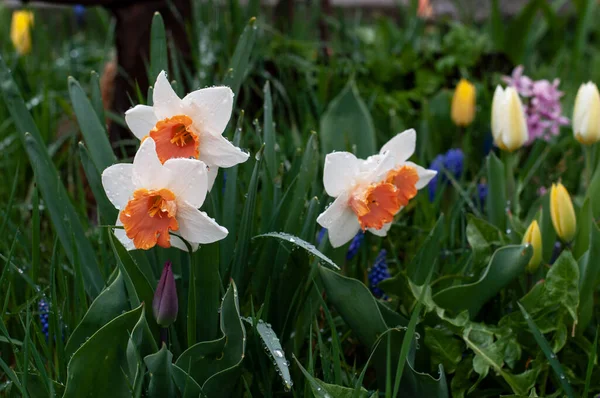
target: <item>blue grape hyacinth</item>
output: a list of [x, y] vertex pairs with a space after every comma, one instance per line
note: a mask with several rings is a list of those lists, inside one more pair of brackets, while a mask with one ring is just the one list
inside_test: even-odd
[[364, 235], [365, 235], [363, 231], [359, 231], [352, 240], [349, 247], [346, 256], [346, 260], [350, 260], [355, 257], [358, 252], [358, 251], [364, 240]]
[[42, 327], [42, 332], [48, 339], [49, 331], [49, 305], [45, 298], [41, 298], [38, 304], [38, 308], [40, 323]]
[[459, 179], [462, 175], [464, 167], [464, 152], [460, 149], [451, 149], [444, 154], [437, 155], [430, 166], [431, 169], [439, 172], [430, 182], [428, 186], [430, 201], [434, 201], [438, 186], [438, 177], [439, 179], [439, 185], [442, 186], [448, 182], [444, 172], [444, 170], [453, 175], [455, 179]]
[[381, 288], [378, 287], [378, 284], [382, 281], [387, 279], [391, 277], [386, 260], [387, 252], [384, 248], [379, 253], [375, 261], [373, 267], [369, 271], [368, 276], [370, 287], [372, 292], [375, 297], [380, 298], [387, 299], [387, 297]]

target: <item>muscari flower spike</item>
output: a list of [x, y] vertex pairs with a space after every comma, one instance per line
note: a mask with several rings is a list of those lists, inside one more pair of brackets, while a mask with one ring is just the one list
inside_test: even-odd
[[38, 304], [38, 308], [40, 323], [42, 327], [42, 332], [48, 339], [49, 331], [49, 305], [45, 298], [43, 298], [39, 300]]
[[346, 254], [346, 260], [350, 260], [355, 257], [364, 240], [365, 235], [363, 231], [359, 231], [352, 240]]
[[391, 277], [386, 260], [387, 252], [384, 248], [379, 253], [374, 263], [373, 267], [369, 270], [368, 277], [369, 282], [370, 286], [372, 292], [375, 297], [380, 298], [387, 299], [387, 297], [381, 288], [377, 287], [379, 283]]
[[[464, 167], [464, 154], [461, 149], [451, 149], [444, 154], [441, 154], [435, 157], [429, 169], [439, 172], [445, 170], [451, 174], [452, 174], [455, 179], [459, 179], [462, 175]], [[428, 186], [430, 201], [434, 201], [438, 186], [438, 178], [439, 180], [439, 185], [442, 186], [447, 183], [447, 179], [444, 173], [439, 174], [441, 175], [436, 175], [431, 181]]]

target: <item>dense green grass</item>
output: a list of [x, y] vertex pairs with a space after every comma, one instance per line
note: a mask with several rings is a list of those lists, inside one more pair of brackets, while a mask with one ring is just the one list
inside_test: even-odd
[[[101, 71], [113, 40], [109, 16], [100, 9], [88, 9], [86, 25], [78, 29], [71, 11], [37, 11], [32, 53], [19, 58], [8, 38], [11, 10], [0, 8], [0, 237], [0, 306], [0, 396], [199, 396], [308, 396], [326, 397], [401, 396], [412, 397], [581, 396], [600, 392], [596, 359], [598, 314], [595, 304], [600, 252], [599, 207], [600, 169], [585, 170], [584, 152], [568, 126], [549, 142], [539, 141], [508, 156], [497, 151], [487, 154], [493, 87], [519, 63], [532, 78], [561, 79], [563, 112], [570, 118], [577, 87], [583, 82], [600, 80], [596, 2], [574, 1], [567, 12], [556, 12], [566, 1], [532, 1], [517, 17], [504, 21], [496, 11], [482, 24], [417, 19], [414, 8], [400, 9], [398, 19], [354, 12], [324, 17], [316, 5], [296, 10], [309, 16], [282, 27], [272, 23], [272, 12], [232, 1], [222, 8], [196, 3], [190, 33], [194, 47], [194, 71], [176, 62], [168, 77], [194, 88], [227, 83], [236, 93], [236, 104], [225, 136], [251, 153], [250, 161], [222, 172], [202, 209], [231, 231], [226, 240], [201, 247], [193, 256], [175, 249], [126, 252], [110, 232], [116, 215], [99, 182], [99, 173], [114, 161], [107, 150], [97, 79], [90, 71]], [[394, 135], [408, 127], [418, 131], [417, 150], [412, 160], [425, 167], [450, 148], [462, 148], [465, 155], [464, 173], [438, 189], [431, 202], [426, 188], [402, 211], [385, 239], [368, 234], [353, 259], [347, 260], [348, 245], [334, 250], [325, 238], [318, 242], [317, 215], [330, 203], [321, 183], [323, 159], [329, 150], [347, 150], [366, 158]], [[538, 190], [561, 180], [573, 197], [579, 229], [572, 245], [559, 245], [550, 219], [549, 196]], [[165, 334], [153, 318], [150, 304], [163, 264], [172, 260], [178, 288], [179, 317]], [[477, 87], [476, 120], [466, 128], [457, 128], [450, 119], [451, 91], [462, 76]], [[527, 226], [535, 217], [541, 225], [544, 264], [532, 275], [524, 271], [532, 250], [520, 244]], [[378, 300], [371, 292], [366, 274], [383, 248], [393, 277], [380, 284], [388, 297]], [[168, 68], [160, 25], [156, 25], [149, 74]], [[48, 302], [49, 337], [41, 332], [39, 301]], [[318, 24], [322, 17], [332, 35], [327, 43], [320, 42]], [[485, 205], [476, 191], [482, 182], [490, 189]], [[123, 123], [122, 115], [110, 115], [113, 123]], [[596, 144], [588, 153], [598, 160]]]

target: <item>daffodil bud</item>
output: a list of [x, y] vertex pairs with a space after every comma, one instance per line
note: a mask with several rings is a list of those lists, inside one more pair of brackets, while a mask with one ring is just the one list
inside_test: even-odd
[[30, 11], [20, 10], [14, 12], [12, 16], [11, 29], [10, 38], [16, 50], [20, 55], [27, 55], [31, 50], [32, 43], [31, 42], [31, 35], [30, 30], [33, 25], [34, 19], [33, 13]]
[[528, 140], [528, 130], [523, 106], [517, 91], [512, 87], [508, 87], [504, 89], [497, 85], [494, 95], [492, 105], [492, 132], [495, 145], [503, 150], [511, 152], [523, 146]]
[[531, 273], [535, 272], [542, 261], [542, 242], [541, 233], [537, 221], [533, 220], [524, 234], [522, 243], [531, 245], [533, 249], [533, 254], [527, 267], [527, 271]]
[[169, 261], [165, 263], [159, 283], [156, 289], [153, 301], [153, 313], [156, 320], [160, 326], [167, 327], [176, 320], [178, 312], [178, 301], [175, 281], [172, 271], [172, 265]]
[[576, 139], [582, 144], [589, 145], [596, 143], [600, 140], [600, 94], [596, 85], [592, 81], [580, 86], [576, 97], [573, 114], [573, 132]]
[[475, 86], [466, 79], [461, 79], [456, 88], [452, 99], [451, 116], [454, 123], [458, 126], [467, 126], [473, 122], [475, 115], [476, 93]]
[[575, 213], [571, 199], [567, 190], [561, 183], [552, 185], [550, 196], [550, 207], [552, 223], [557, 234], [564, 242], [569, 242], [574, 238], [576, 231], [576, 218]]

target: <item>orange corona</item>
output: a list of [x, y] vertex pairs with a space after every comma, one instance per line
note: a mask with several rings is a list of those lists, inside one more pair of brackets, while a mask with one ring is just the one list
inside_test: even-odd
[[175, 195], [168, 189], [153, 190], [141, 189], [137, 189], [134, 193], [132, 198], [120, 215], [120, 220], [123, 224], [127, 237], [133, 240], [136, 248], [147, 250], [153, 247], [157, 244], [162, 247], [167, 248], [171, 247], [170, 240], [169, 231], [176, 231], [180, 228], [175, 218], [177, 211], [177, 206], [175, 200]]
[[150, 131], [149, 135], [156, 143], [156, 149], [159, 160], [163, 163], [172, 158], [199, 158], [199, 140], [197, 135], [193, 132], [191, 127], [193, 122], [191, 118], [185, 115], [177, 115], [157, 122], [156, 126]]

